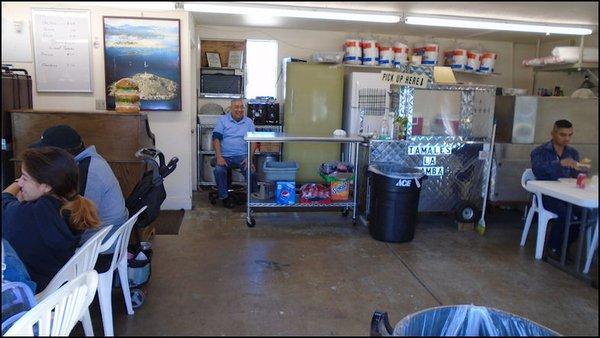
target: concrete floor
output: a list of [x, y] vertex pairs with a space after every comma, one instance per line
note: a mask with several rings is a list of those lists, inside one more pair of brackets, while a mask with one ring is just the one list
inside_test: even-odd
[[[152, 275], [144, 305], [132, 316], [127, 316], [120, 289], [115, 289], [113, 295], [115, 335], [368, 335], [371, 318], [375, 310], [388, 311], [392, 327], [405, 316], [424, 309], [441, 305], [472, 304], [493, 307], [525, 317], [565, 335], [598, 335], [598, 290], [542, 261], [534, 260], [535, 231], [531, 232], [525, 249], [518, 246], [522, 227], [519, 212], [495, 210], [487, 219], [488, 227], [484, 237], [473, 231], [459, 232], [448, 216], [422, 215], [413, 242], [401, 244], [384, 243], [372, 239], [364, 226], [352, 226], [350, 218], [343, 218], [338, 212], [280, 213], [256, 213], [256, 228], [247, 228], [245, 224], [245, 206], [230, 210], [210, 206], [205, 192], [194, 193], [194, 210], [186, 211], [179, 235], [158, 235], [153, 242]], [[91, 307], [96, 334], [101, 335], [103, 329], [96, 300]], [[597, 264], [595, 260], [592, 273], [597, 281]]]

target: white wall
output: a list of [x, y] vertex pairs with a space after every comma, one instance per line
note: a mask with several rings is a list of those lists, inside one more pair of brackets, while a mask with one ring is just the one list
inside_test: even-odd
[[[313, 53], [327, 51], [342, 51], [346, 38], [356, 35], [351, 32], [305, 30], [228, 26], [209, 26], [200, 24], [196, 26], [197, 39], [221, 39], [226, 40], [255, 39], [278, 40], [278, 75], [281, 71], [281, 60], [286, 57], [291, 57], [308, 60]], [[439, 44], [440, 52], [459, 46], [466, 48], [477, 48], [497, 52], [499, 56], [495, 66], [495, 71], [501, 75], [486, 76], [471, 74], [459, 73], [455, 74], [458, 81], [495, 85], [502, 87], [512, 87], [513, 79], [513, 43], [475, 40], [455, 40], [439, 38], [434, 38], [433, 41]], [[388, 35], [379, 34], [373, 36], [379, 40], [386, 39], [390, 41], [401, 39], [408, 43], [410, 47], [416, 42], [423, 42], [425, 38], [420, 36]], [[225, 108], [229, 104], [229, 100], [207, 99], [198, 99], [198, 108], [209, 102], [219, 104]], [[283, 86], [280, 80], [278, 86], [278, 98], [282, 97]], [[356, 30], [361, 30], [358, 22]]]
[[[345, 32], [285, 29], [227, 26], [215, 26], [197, 25], [196, 30], [199, 39], [265, 39], [278, 41], [278, 51], [279, 63], [283, 57], [291, 57], [303, 59], [309, 59], [313, 53], [327, 51], [342, 51], [345, 39], [357, 35], [352, 32]], [[502, 74], [498, 76], [486, 76], [457, 73], [456, 76], [458, 81], [470, 82], [484, 84], [491, 84], [503, 87], [511, 87], [513, 76], [512, 68], [513, 62], [513, 42], [502, 42], [475, 40], [458, 40], [439, 38], [432, 38], [434, 42], [438, 43], [441, 52], [459, 45], [468, 48], [479, 48], [499, 53], [495, 72]], [[390, 41], [401, 39], [408, 43], [411, 47], [416, 42], [423, 42], [425, 38], [418, 36], [406, 36], [399, 33], [398, 35], [388, 35], [378, 34], [373, 36], [379, 40], [386, 39]], [[356, 30], [360, 32], [360, 26], [358, 22]], [[281, 84], [278, 89], [281, 95]]]
[[[179, 159], [178, 167], [170, 176], [165, 179], [167, 198], [161, 208], [166, 209], [191, 209], [192, 201], [192, 177], [191, 160], [192, 147], [190, 135], [193, 130], [191, 120], [196, 114], [196, 90], [195, 67], [191, 60], [192, 53], [191, 46], [195, 34], [193, 20], [188, 12], [180, 11], [146, 11], [126, 10], [98, 7], [81, 6], [74, 3], [57, 5], [49, 3], [32, 5], [25, 3], [6, 3], [2, 2], [2, 17], [11, 20], [22, 20], [25, 25], [31, 25], [31, 8], [59, 8], [90, 9], [92, 33], [92, 41], [99, 41], [99, 45], [92, 50], [93, 82], [93, 93], [37, 93], [35, 89], [35, 75], [33, 62], [18, 63], [3, 59], [1, 63], [11, 63], [17, 68], [25, 68], [31, 76], [34, 84], [33, 97], [33, 109], [66, 110], [95, 110], [95, 101], [105, 99], [104, 84], [103, 25], [103, 16], [118, 16], [168, 18], [180, 19], [182, 111], [156, 112], [142, 112], [148, 115], [151, 130], [156, 138], [156, 147], [162, 151], [168, 159], [176, 155]], [[110, 137], [109, 130], [106, 137]], [[9, 45], [1, 48], [10, 48]]]
[[[535, 57], [537, 45], [535, 44], [514, 44], [514, 55], [513, 78], [513, 86], [511, 87], [518, 88], [528, 89], [528, 95], [532, 95], [533, 75], [532, 67], [527, 67], [522, 65], [522, 60], [529, 58]], [[535, 94], [534, 90], [533, 94]]]

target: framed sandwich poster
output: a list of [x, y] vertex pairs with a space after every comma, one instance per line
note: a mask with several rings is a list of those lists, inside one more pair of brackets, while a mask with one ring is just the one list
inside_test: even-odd
[[105, 82], [106, 104], [108, 110], [115, 110], [115, 100], [116, 84], [120, 79], [128, 78], [137, 83], [139, 88], [140, 110], [147, 111], [181, 111], [181, 66], [180, 43], [180, 19], [139, 18], [135, 17], [115, 17], [103, 16], [104, 33]]

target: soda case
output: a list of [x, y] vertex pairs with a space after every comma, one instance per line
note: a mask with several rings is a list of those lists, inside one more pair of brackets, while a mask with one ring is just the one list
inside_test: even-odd
[[295, 181], [280, 181], [276, 183], [276, 203], [283, 205], [292, 205], [296, 203], [295, 196], [296, 198], [295, 189]]

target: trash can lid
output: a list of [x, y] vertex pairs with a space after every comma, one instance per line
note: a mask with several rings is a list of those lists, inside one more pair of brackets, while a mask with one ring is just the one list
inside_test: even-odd
[[382, 175], [390, 178], [401, 179], [419, 179], [426, 175], [424, 173], [422, 170], [416, 168], [408, 167], [399, 164], [391, 163], [382, 163], [376, 164], [369, 165], [368, 170], [376, 174]]

